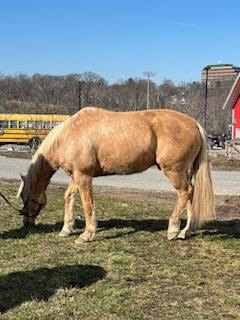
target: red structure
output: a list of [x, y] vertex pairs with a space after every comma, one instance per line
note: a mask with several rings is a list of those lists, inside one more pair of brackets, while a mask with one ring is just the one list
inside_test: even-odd
[[223, 109], [227, 108], [232, 110], [232, 139], [240, 138], [240, 73], [239, 73], [232, 87], [224, 104]]

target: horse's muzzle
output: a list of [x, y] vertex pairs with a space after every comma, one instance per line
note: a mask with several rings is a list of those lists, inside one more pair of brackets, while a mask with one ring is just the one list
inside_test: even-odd
[[31, 217], [31, 216], [24, 215], [23, 218], [23, 223], [24, 227], [36, 226], [35, 225], [35, 217]]

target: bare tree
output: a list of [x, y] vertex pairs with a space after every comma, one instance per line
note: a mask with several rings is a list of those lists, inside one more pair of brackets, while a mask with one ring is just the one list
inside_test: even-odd
[[[146, 109], [147, 85], [146, 79], [136, 78], [131, 78], [109, 85], [106, 80], [94, 72], [85, 72], [81, 74], [71, 74], [64, 76], [56, 76], [36, 74], [30, 76], [23, 74], [7, 76], [0, 73], [0, 112], [11, 113], [11, 112], [24, 113], [57, 113], [72, 114], [79, 110], [79, 81], [81, 81], [83, 106], [92, 105], [118, 111], [142, 110]], [[203, 124], [205, 116], [205, 84], [200, 82], [182, 83], [176, 86], [171, 80], [165, 80], [158, 86], [152, 81], [150, 81], [149, 103], [151, 109], [158, 108], [167, 108], [174, 109], [189, 114]], [[231, 110], [222, 111], [222, 106], [231, 87], [232, 81], [226, 82], [212, 83], [208, 88], [208, 96], [206, 113], [207, 121], [207, 128], [208, 132], [214, 132], [218, 133], [225, 132], [231, 120]]]

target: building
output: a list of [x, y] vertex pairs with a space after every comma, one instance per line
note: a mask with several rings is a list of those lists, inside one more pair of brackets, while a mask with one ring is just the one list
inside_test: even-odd
[[238, 74], [240, 71], [240, 67], [237, 67], [231, 64], [222, 64], [221, 63], [217, 64], [207, 65], [206, 67], [202, 69], [201, 76], [202, 82], [206, 82], [206, 75], [208, 81], [222, 81], [231, 80], [235, 78]]
[[240, 138], [240, 73], [239, 73], [229, 93], [223, 106], [223, 109], [228, 109], [232, 110], [232, 139], [235, 139]]

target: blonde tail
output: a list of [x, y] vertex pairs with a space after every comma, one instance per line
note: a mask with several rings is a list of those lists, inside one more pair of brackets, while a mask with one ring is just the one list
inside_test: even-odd
[[202, 143], [200, 151], [197, 157], [194, 162], [193, 167], [194, 182], [193, 207], [193, 227], [197, 229], [202, 227], [205, 223], [211, 220], [215, 219], [215, 212], [214, 195], [211, 177], [209, 165], [208, 153], [207, 148], [207, 136], [205, 130], [197, 123], [200, 133]]

